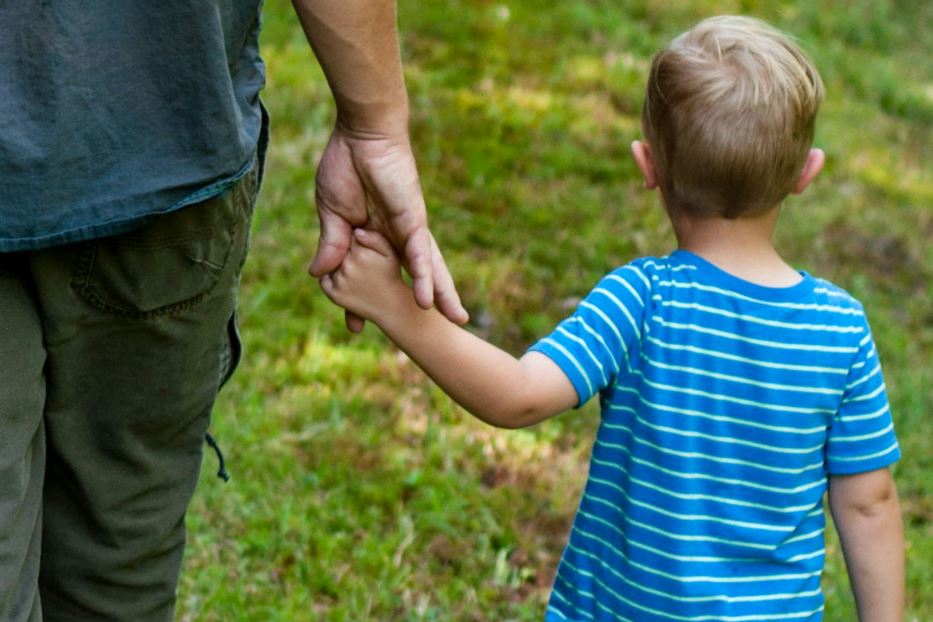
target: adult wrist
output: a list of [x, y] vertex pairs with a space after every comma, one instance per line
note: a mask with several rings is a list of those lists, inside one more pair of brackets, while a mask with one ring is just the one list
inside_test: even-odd
[[397, 101], [387, 102], [359, 102], [338, 104], [338, 110], [336, 124], [340, 131], [351, 138], [366, 140], [380, 139], [401, 140], [408, 142], [409, 130], [409, 110], [407, 96], [401, 104]]

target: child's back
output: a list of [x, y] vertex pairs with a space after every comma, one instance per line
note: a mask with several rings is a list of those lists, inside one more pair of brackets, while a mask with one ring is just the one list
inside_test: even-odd
[[823, 606], [819, 580], [825, 556], [823, 502], [828, 473], [839, 474], [866, 471], [885, 466], [898, 457], [879, 366], [862, 307], [838, 288], [804, 274], [797, 285], [773, 289], [738, 279], [689, 252], [678, 251], [665, 258], [638, 260], [610, 274], [592, 291], [574, 315], [533, 348], [555, 360], [572, 381], [583, 404], [601, 387], [602, 421], [593, 450], [589, 478], [555, 584], [549, 615], [552, 620], [816, 619]]

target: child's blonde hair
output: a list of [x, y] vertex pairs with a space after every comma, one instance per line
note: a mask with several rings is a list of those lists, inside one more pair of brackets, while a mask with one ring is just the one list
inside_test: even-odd
[[643, 130], [652, 151], [662, 193], [669, 208], [698, 216], [737, 217], [762, 213], [779, 204], [793, 188], [800, 175], [813, 139], [815, 117], [824, 95], [823, 84], [813, 63], [790, 38], [759, 20], [746, 17], [724, 16], [707, 19], [677, 38], [653, 59], [643, 112]]

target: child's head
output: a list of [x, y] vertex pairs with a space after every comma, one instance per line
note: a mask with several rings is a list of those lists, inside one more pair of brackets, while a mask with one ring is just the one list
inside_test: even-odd
[[734, 218], [763, 214], [780, 203], [798, 182], [813, 139], [815, 117], [824, 94], [822, 82], [813, 63], [790, 38], [757, 19], [728, 16], [707, 19], [677, 38], [653, 59], [641, 121], [667, 208], [689, 216]]

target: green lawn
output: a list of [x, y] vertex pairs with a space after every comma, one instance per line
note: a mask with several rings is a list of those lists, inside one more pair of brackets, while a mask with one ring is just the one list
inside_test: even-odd
[[[933, 69], [928, 37], [933, 2], [690, 1], [670, 2], [588, 0], [492, 2], [484, 0], [401, 1], [400, 19], [412, 109], [412, 131], [433, 227], [479, 333], [517, 354], [556, 323], [604, 272], [639, 255], [666, 253], [674, 241], [655, 196], [642, 191], [627, 146], [638, 134], [641, 96], [650, 55], [704, 15], [741, 12], [758, 15], [796, 34], [822, 70], [829, 93], [817, 129], [817, 143], [828, 153], [828, 169], [809, 192], [789, 200], [778, 235], [790, 263], [836, 281], [865, 302], [879, 345], [904, 455], [896, 470], [908, 535], [908, 621], [933, 620], [933, 177]], [[267, 2], [264, 53], [270, 71], [265, 100], [273, 115], [273, 142], [239, 309], [248, 356], [218, 402], [212, 430], [226, 451], [233, 478], [227, 485], [214, 477], [214, 458], [209, 454], [189, 518], [189, 543], [179, 597], [178, 620], [335, 621], [539, 621], [582, 486], [598, 413], [592, 405], [524, 431], [503, 431], [484, 426], [459, 409], [372, 328], [353, 337], [305, 271], [316, 243], [317, 223], [312, 206], [314, 169], [334, 117], [328, 91], [286, 0]], [[833, 535], [825, 578], [828, 622], [855, 620], [841, 553]]]

